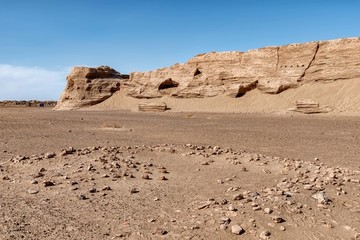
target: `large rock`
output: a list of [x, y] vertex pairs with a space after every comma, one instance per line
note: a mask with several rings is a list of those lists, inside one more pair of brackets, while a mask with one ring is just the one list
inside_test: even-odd
[[144, 112], [163, 112], [167, 110], [167, 105], [164, 103], [143, 103], [138, 105], [138, 110]]
[[67, 79], [67, 85], [56, 106], [55, 109], [59, 110], [63, 110], [74, 109], [97, 104], [103, 101], [112, 96], [115, 92], [120, 90], [120, 80], [124, 78], [120, 73], [109, 67], [103, 66], [95, 68], [81, 67], [74, 67], [71, 72]]
[[277, 94], [290, 88], [300, 87], [303, 83], [322, 81], [330, 81], [351, 79], [360, 77], [360, 38], [351, 38], [336, 40], [293, 44], [277, 47], [267, 47], [246, 52], [212, 52], [198, 55], [183, 64], [176, 64], [170, 67], [147, 72], [135, 72], [130, 75], [130, 86], [128, 95], [137, 98], [157, 98], [167, 95], [180, 98], [211, 97], [224, 94], [233, 97], [239, 97], [256, 88], [265, 93], [272, 94]]
[[306, 114], [325, 113], [332, 111], [332, 110], [330, 107], [326, 106], [320, 106], [320, 104], [310, 99], [303, 99], [305, 100], [300, 100], [296, 101], [296, 108], [290, 110], [297, 112]]

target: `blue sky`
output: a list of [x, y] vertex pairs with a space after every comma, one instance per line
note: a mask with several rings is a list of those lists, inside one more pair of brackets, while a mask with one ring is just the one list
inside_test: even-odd
[[123, 73], [134, 71], [145, 71], [184, 62], [196, 54], [210, 51], [247, 50], [261, 47], [311, 41], [360, 36], [360, 1], [354, 0], [271, 0], [130, 0], [105, 0], [101, 1], [89, 0], [13, 0], [0, 0], [0, 100], [9, 99], [58, 99], [66, 83], [65, 78], [71, 67], [77, 65], [91, 66], [108, 65]]

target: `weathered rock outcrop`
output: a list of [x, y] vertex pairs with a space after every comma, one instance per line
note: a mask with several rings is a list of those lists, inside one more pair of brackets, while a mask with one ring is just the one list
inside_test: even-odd
[[[203, 98], [224, 95], [234, 98], [241, 97], [250, 91], [257, 89], [265, 94], [278, 94], [290, 88], [297, 88], [304, 84], [316, 82], [331, 82], [341, 80], [353, 80], [360, 79], [360, 38], [349, 38], [327, 41], [322, 41], [299, 44], [293, 44], [277, 47], [267, 47], [245, 52], [213, 52], [197, 55], [184, 64], [176, 64], [172, 66], [147, 72], [135, 72], [130, 74], [130, 79], [123, 86], [127, 96], [135, 98], [160, 98], [164, 96], [170, 96], [176, 98]], [[114, 92], [119, 91], [120, 87], [120, 80], [129, 77], [128, 75], [122, 75], [113, 69], [106, 67], [93, 68], [75, 67], [67, 78], [67, 86], [55, 109], [70, 109], [93, 105], [99, 103], [112, 96]]]
[[233, 97], [239, 97], [256, 88], [265, 93], [277, 94], [289, 88], [298, 87], [305, 83], [320, 81], [332, 81], [350, 79], [360, 77], [360, 38], [350, 38], [327, 41], [313, 42], [301, 44], [293, 44], [277, 47], [267, 47], [246, 52], [213, 52], [197, 55], [184, 64], [176, 64], [170, 67], [147, 72], [135, 72], [130, 75], [130, 87], [127, 95], [138, 98], [157, 98], [167, 95], [180, 98], [211, 97], [224, 94]]
[[110, 67], [103, 66], [98, 68], [78, 67], [74, 67], [71, 72], [67, 79], [67, 85], [55, 108], [55, 109], [59, 110], [74, 109], [94, 105], [103, 101], [112, 96], [116, 91], [120, 90], [120, 80], [127, 75], [122, 75], [118, 72]]

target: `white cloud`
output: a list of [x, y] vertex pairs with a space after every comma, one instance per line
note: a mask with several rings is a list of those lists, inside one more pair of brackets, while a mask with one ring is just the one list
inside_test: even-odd
[[58, 100], [58, 99], [66, 84], [66, 75], [69, 73], [70, 69], [66, 68], [55, 71], [36, 67], [28, 67], [16, 66], [4, 64], [0, 64], [0, 100]]

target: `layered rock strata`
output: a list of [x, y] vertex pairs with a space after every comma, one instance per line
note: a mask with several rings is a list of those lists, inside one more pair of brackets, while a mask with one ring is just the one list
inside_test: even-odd
[[293, 44], [277, 47], [267, 47], [245, 52], [213, 52], [197, 55], [184, 64], [176, 64], [170, 67], [147, 72], [136, 72], [131, 74], [130, 79], [132, 86], [127, 95], [138, 98], [157, 98], [166, 95], [182, 98], [205, 97], [211, 97], [224, 94], [234, 97], [240, 97], [250, 90], [257, 89], [268, 94], [277, 94], [289, 88], [297, 87], [305, 83], [320, 81], [331, 81], [351, 79], [360, 77], [360, 37], [327, 41], [312, 42], [301, 44]]
[[79, 67], [74, 67], [71, 72], [67, 79], [67, 85], [55, 108], [60, 110], [73, 109], [94, 105], [103, 101], [109, 98], [116, 92], [120, 90], [120, 81], [127, 76], [121, 74], [115, 70], [109, 67], [102, 66], [97, 68]]
[[305, 99], [307, 100], [298, 100], [296, 103], [296, 108], [290, 110], [306, 114], [327, 113], [333, 110], [330, 107], [326, 106], [321, 106], [319, 103], [309, 99]]
[[164, 103], [143, 103], [138, 105], [138, 110], [144, 112], [163, 112], [167, 110], [167, 105]]
[[[348, 38], [328, 41], [321, 41], [275, 47], [267, 47], [245, 52], [213, 52], [197, 55], [184, 64], [176, 64], [169, 67], [147, 72], [134, 72], [130, 74], [130, 78], [126, 83], [126, 91], [128, 96], [136, 98], [160, 98], [164, 96], [169, 96], [179, 98], [203, 98], [224, 95], [235, 98], [241, 97], [248, 92], [257, 89], [265, 94], [278, 94], [290, 88], [297, 88], [306, 83], [321, 82], [330, 82], [340, 80], [347, 80], [360, 78], [360, 38]], [[55, 109], [70, 109], [93, 105], [99, 103], [112, 96], [114, 92], [119, 91], [121, 79], [127, 79], [128, 75], [122, 75], [113, 69], [108, 67], [91, 68], [75, 67], [67, 78], [67, 86]]]

